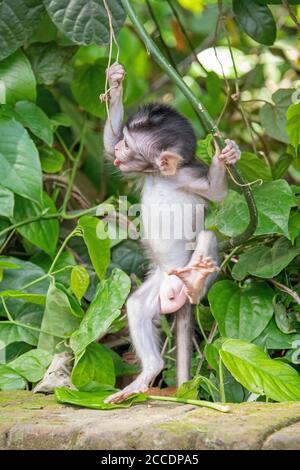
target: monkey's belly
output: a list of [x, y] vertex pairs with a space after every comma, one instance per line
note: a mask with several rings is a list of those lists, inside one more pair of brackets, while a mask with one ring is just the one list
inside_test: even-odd
[[143, 192], [142, 203], [142, 223], [143, 225], [142, 236], [143, 243], [146, 247], [152, 260], [164, 270], [184, 266], [190, 258], [195, 246], [194, 243], [199, 233], [204, 227], [204, 214], [205, 204], [201, 198], [165, 184], [163, 188], [159, 185], [155, 185], [150, 186]]

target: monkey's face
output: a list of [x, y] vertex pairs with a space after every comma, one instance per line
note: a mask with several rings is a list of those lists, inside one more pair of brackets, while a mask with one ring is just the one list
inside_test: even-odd
[[115, 156], [114, 165], [118, 167], [121, 171], [126, 173], [137, 172], [142, 172], [149, 168], [150, 166], [149, 160], [144, 156], [147, 152], [144, 152], [145, 143], [143, 138], [141, 136], [129, 133], [126, 126], [123, 131], [123, 139], [118, 142], [115, 147]]

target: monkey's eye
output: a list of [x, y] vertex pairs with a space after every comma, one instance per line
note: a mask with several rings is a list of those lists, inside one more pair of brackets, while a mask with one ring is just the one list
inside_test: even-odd
[[128, 149], [129, 147], [125, 139], [124, 138], [124, 143], [125, 149]]

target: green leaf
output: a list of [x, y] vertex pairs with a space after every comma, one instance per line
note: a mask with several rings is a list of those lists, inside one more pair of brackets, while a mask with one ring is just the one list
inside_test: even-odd
[[106, 114], [106, 109], [104, 105], [100, 103], [99, 97], [105, 87], [105, 80], [107, 63], [107, 59], [101, 59], [93, 64], [87, 64], [77, 67], [76, 68], [71, 85], [73, 96], [81, 107], [93, 115], [100, 118], [104, 118]]
[[80, 302], [87, 290], [90, 282], [90, 278], [88, 273], [86, 269], [81, 265], [77, 265], [72, 268], [71, 275], [71, 289], [73, 293], [74, 293], [78, 300]]
[[42, 379], [47, 369], [50, 364], [52, 359], [52, 355], [48, 352], [41, 349], [36, 349], [28, 351], [9, 363], [8, 366], [23, 377], [30, 382], [36, 382]]
[[264, 329], [272, 317], [274, 310], [272, 300], [275, 292], [264, 282], [253, 281], [246, 283], [243, 287], [239, 287], [235, 282], [227, 280], [216, 282], [209, 291], [208, 297], [211, 307], [212, 313], [217, 321], [221, 335], [225, 337], [243, 339], [251, 341], [257, 337]]
[[41, 305], [45, 305], [45, 302], [46, 296], [42, 294], [28, 293], [23, 291], [17, 290], [5, 290], [0, 292], [0, 298], [14, 298], [21, 299], [34, 304]]
[[232, 272], [234, 279], [241, 280], [245, 278], [249, 274], [259, 277], [266, 278], [272, 278], [279, 274], [295, 257], [300, 254], [300, 248], [293, 247], [291, 243], [286, 239], [282, 237], [277, 240], [272, 247], [260, 246], [256, 246], [247, 250], [244, 254], [240, 256], [239, 261], [235, 265]]
[[0, 135], [1, 133], [0, 148], [1, 184], [5, 187], [22, 196], [37, 202], [41, 202], [42, 190], [42, 175], [38, 153], [36, 147], [23, 126], [13, 119], [0, 118]]
[[277, 326], [283, 334], [288, 334], [296, 332], [295, 326], [293, 325], [294, 321], [294, 320], [291, 314], [289, 315], [285, 306], [283, 303], [277, 302], [274, 307], [275, 311], [275, 321]]
[[130, 279], [125, 273], [115, 268], [108, 279], [102, 281], [99, 286], [94, 299], [87, 311], [77, 331], [73, 333], [70, 341], [70, 345], [77, 357], [82, 353], [89, 344], [102, 337], [106, 334], [113, 321], [120, 315], [120, 310], [126, 299], [130, 290]]
[[72, 372], [71, 381], [79, 389], [87, 385], [92, 382], [96, 382], [114, 386], [115, 384], [115, 376], [114, 363], [109, 351], [104, 345], [95, 343], [88, 345], [80, 359], [76, 362]]
[[58, 81], [67, 81], [71, 75], [72, 71], [72, 58], [77, 48], [72, 46], [64, 47], [59, 47], [55, 41], [44, 44], [31, 44], [26, 53], [29, 58], [38, 84], [52, 85]]
[[[258, 214], [258, 226], [254, 235], [261, 235], [271, 233], [283, 234], [290, 239], [288, 228], [290, 209], [293, 203], [293, 198], [292, 191], [288, 183], [284, 180], [276, 180], [278, 181], [266, 182], [258, 187], [253, 188], [253, 195], [257, 204]], [[229, 236], [234, 236], [239, 234], [247, 227], [249, 220], [249, 212], [243, 195], [238, 194], [233, 191], [229, 191], [229, 195], [225, 199], [223, 208], [218, 213], [216, 219], [217, 228], [223, 233]]]
[[0, 365], [0, 390], [21, 390], [25, 388], [26, 386], [26, 382], [22, 377], [9, 367], [4, 365]]
[[276, 24], [270, 9], [266, 6], [258, 5], [247, 0], [233, 0], [233, 10], [238, 22], [244, 31], [253, 39], [261, 44], [272, 45], [276, 38]]
[[139, 366], [136, 364], [129, 364], [124, 361], [120, 356], [120, 355], [116, 353], [113, 349], [108, 349], [114, 363], [114, 365], [115, 373], [116, 377], [127, 375], [133, 375], [138, 374], [139, 370]]
[[1, 185], [0, 186], [0, 215], [8, 218], [12, 218], [13, 217], [14, 205], [14, 197], [13, 192], [6, 188]]
[[272, 167], [272, 174], [274, 179], [279, 179], [283, 177], [288, 169], [293, 160], [293, 156], [287, 153], [283, 153], [285, 154], [280, 155], [279, 159], [276, 162]]
[[63, 292], [67, 297], [68, 299], [71, 310], [70, 310], [73, 315], [78, 318], [82, 319], [84, 315], [84, 312], [81, 307], [79, 303], [65, 286], [62, 283], [55, 281], [56, 288]]
[[[0, 322], [0, 342], [7, 346], [10, 344], [17, 342], [23, 342], [36, 347], [38, 340], [38, 333], [24, 327], [19, 326], [11, 323]], [[22, 323], [27, 323], [23, 320], [22, 318]]]
[[148, 400], [147, 396], [143, 394], [136, 394], [131, 396], [127, 399], [121, 403], [115, 404], [108, 404], [104, 402], [106, 398], [117, 390], [108, 390], [92, 392], [86, 392], [82, 391], [72, 390], [66, 387], [59, 388], [55, 388], [55, 396], [56, 400], [60, 403], [65, 403], [82, 407], [105, 410], [121, 408], [128, 408], [134, 404], [144, 402]]
[[253, 153], [249, 152], [242, 152], [240, 160], [237, 165], [241, 171], [245, 179], [250, 182], [260, 179], [267, 181], [272, 180], [272, 176], [270, 166], [262, 158], [258, 158], [258, 156]]
[[258, 346], [263, 347], [266, 349], [273, 349], [278, 350], [289, 349], [293, 349], [296, 341], [300, 341], [300, 335], [292, 333], [293, 334], [286, 334], [281, 331], [277, 326], [273, 317], [267, 326], [259, 336], [255, 340], [255, 342]]
[[43, 147], [40, 151], [40, 158], [42, 170], [46, 173], [57, 173], [61, 171], [65, 161], [65, 158], [63, 154], [55, 149], [54, 148], [48, 147], [47, 148]]
[[268, 135], [274, 139], [285, 143], [289, 143], [289, 139], [286, 130], [286, 114], [287, 110], [291, 103], [292, 95], [295, 90], [291, 89], [278, 89], [272, 96], [273, 102], [276, 104], [266, 103], [260, 110], [259, 115], [261, 123], [265, 130]]
[[208, 343], [205, 345], [204, 352], [206, 360], [213, 369], [218, 370], [219, 366], [219, 352], [222, 345], [226, 338], [219, 338], [212, 343]]
[[300, 378], [296, 370], [287, 364], [280, 361], [270, 359], [264, 351], [255, 345], [239, 340], [226, 340], [223, 345], [220, 354], [225, 365], [238, 382], [252, 392], [260, 395], [264, 395], [276, 401], [296, 401], [300, 399]]
[[55, 286], [54, 282], [51, 282], [47, 295], [45, 311], [42, 322], [41, 327], [42, 330], [48, 333], [41, 333], [39, 339], [38, 348], [43, 349], [54, 354], [57, 344], [63, 340], [62, 338], [70, 336], [78, 327], [80, 322], [72, 313], [72, 310], [68, 298], [64, 292], [63, 292]]
[[292, 144], [296, 151], [297, 153], [299, 142], [300, 144], [300, 102], [293, 104], [288, 108], [286, 118], [287, 118], [286, 129], [289, 138], [289, 142]]
[[19, 101], [15, 106], [15, 116], [18, 121], [25, 127], [29, 128], [32, 133], [47, 144], [51, 146], [53, 142], [53, 136], [52, 125], [50, 120], [41, 108], [39, 108], [36, 104], [26, 101]]
[[110, 261], [110, 242], [108, 237], [105, 231], [103, 222], [95, 217], [85, 216], [80, 218], [78, 225], [82, 229], [83, 233], [83, 237], [86, 244], [91, 261], [96, 272], [99, 278], [103, 279]]
[[41, 0], [2, 0], [0, 4], [0, 44], [1, 42], [0, 60], [1, 60], [13, 53], [31, 37], [34, 29], [37, 25], [44, 10]]
[[[51, 256], [55, 253], [57, 243], [59, 234], [59, 225], [57, 219], [48, 219], [50, 220], [43, 219], [18, 227], [17, 231], [26, 239], [43, 250]], [[45, 211], [49, 214], [56, 213], [57, 211], [54, 203], [47, 193], [43, 193], [42, 205], [39, 205], [16, 195], [14, 217], [13, 222], [16, 223], [38, 216]]]
[[[101, 45], [109, 43], [109, 26], [107, 14], [102, 0], [94, 0], [87, 2], [84, 0], [78, 0], [70, 4], [69, 0], [43, 0], [49, 15], [58, 28], [69, 38], [73, 41], [79, 44], [91, 44], [93, 43]], [[108, 6], [112, 15], [114, 32], [117, 33], [125, 21], [125, 13], [119, 0], [107, 0]]]
[[205, 139], [198, 140], [197, 143], [197, 158], [201, 160], [207, 164], [208, 165], [210, 165], [212, 160], [213, 154], [214, 152], [212, 143], [213, 139], [212, 135], [208, 134]]
[[0, 81], [4, 84], [5, 90], [4, 103], [2, 100], [1, 104], [10, 104], [14, 105], [17, 101], [22, 100], [35, 101], [36, 97], [36, 85], [35, 78], [28, 59], [22, 51], [18, 51], [0, 62]]
[[[254, 0], [255, 2], [255, 3], [263, 5], [270, 4], [278, 5], [282, 5], [282, 0]], [[288, 3], [292, 5], [296, 5], [300, 4], [300, 0], [288, 0]]]

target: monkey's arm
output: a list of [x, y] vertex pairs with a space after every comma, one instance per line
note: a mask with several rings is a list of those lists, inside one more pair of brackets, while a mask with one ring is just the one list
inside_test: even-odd
[[107, 71], [110, 89], [109, 115], [106, 121], [104, 129], [104, 135], [103, 139], [104, 143], [104, 148], [109, 156], [114, 157], [115, 150], [115, 146], [122, 138], [123, 119], [124, 113], [122, 100], [123, 98], [123, 88], [122, 83], [125, 73], [123, 66], [119, 64], [115, 63]]
[[184, 188], [186, 190], [200, 195], [207, 199], [214, 201], [221, 201], [227, 194], [228, 187], [226, 173], [226, 165], [234, 165], [240, 158], [240, 150], [235, 142], [227, 139], [226, 141], [227, 145], [221, 152], [217, 152], [213, 158], [212, 162], [207, 175], [189, 182]]

